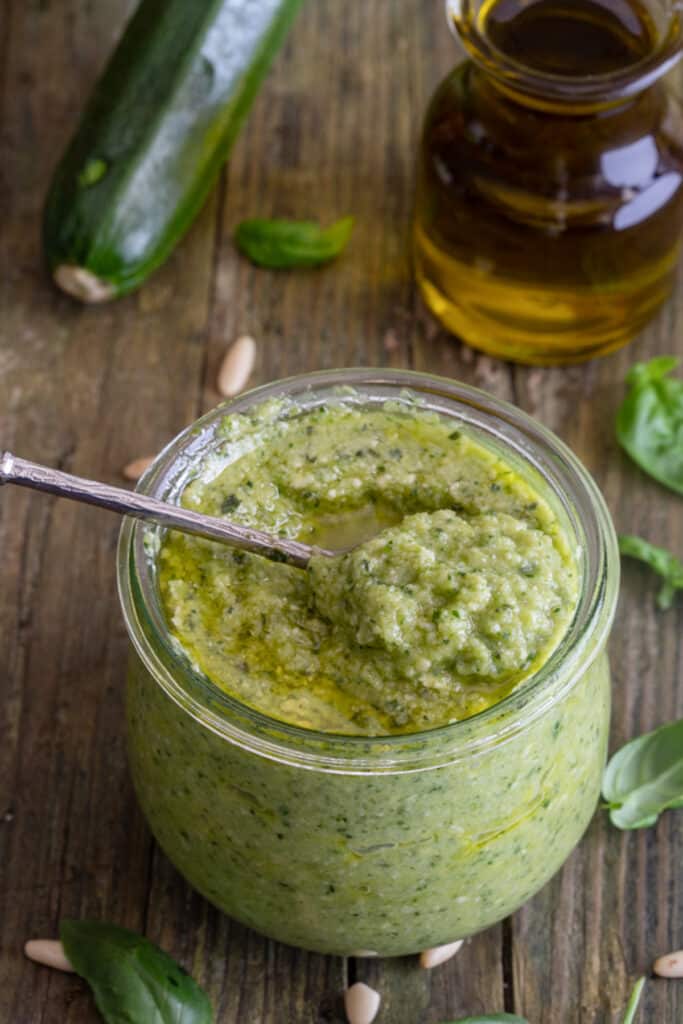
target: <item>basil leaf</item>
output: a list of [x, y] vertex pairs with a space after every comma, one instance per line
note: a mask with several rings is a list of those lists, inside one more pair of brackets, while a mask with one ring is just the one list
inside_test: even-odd
[[298, 221], [255, 219], [243, 221], [236, 230], [235, 241], [239, 249], [255, 264], [272, 269], [285, 269], [297, 267], [313, 267], [327, 262], [339, 255], [346, 245], [352, 233], [354, 222], [353, 217], [345, 217], [325, 229], [311, 221]]
[[622, 829], [633, 829], [647, 827], [655, 824], [660, 813], [668, 809], [683, 807], [683, 718], [630, 741], [613, 756], [606, 767], [603, 779], [603, 795], [609, 806], [611, 823]]
[[622, 535], [619, 538], [619, 549], [623, 555], [637, 559], [645, 563], [663, 578], [664, 582], [658, 594], [657, 602], [660, 608], [664, 610], [671, 608], [677, 591], [683, 589], [683, 563], [665, 549], [654, 545], [643, 539], [636, 536]]
[[626, 1009], [626, 1013], [624, 1018], [622, 1024], [633, 1024], [635, 1019], [637, 1010], [646, 981], [646, 977], [641, 977], [637, 982], [633, 990]]
[[635, 462], [661, 483], [683, 495], [683, 380], [668, 376], [680, 361], [675, 357], [663, 356], [633, 366], [626, 379], [630, 389], [617, 415], [616, 428], [619, 442]]
[[67, 956], [78, 974], [86, 980], [93, 990], [96, 1005], [107, 1024], [212, 1024], [213, 1014], [208, 997], [190, 976], [169, 956], [147, 939], [131, 931], [104, 922], [64, 920], [60, 927], [60, 937]]

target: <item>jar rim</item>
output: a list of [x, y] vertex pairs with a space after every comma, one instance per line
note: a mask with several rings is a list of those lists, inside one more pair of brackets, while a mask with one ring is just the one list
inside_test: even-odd
[[640, 60], [622, 69], [580, 77], [543, 72], [516, 61], [494, 45], [478, 25], [478, 18], [471, 15], [475, 0], [445, 0], [446, 14], [451, 31], [464, 45], [470, 56], [478, 63], [504, 88], [516, 94], [522, 94], [533, 100], [541, 107], [569, 104], [579, 112], [587, 107], [607, 105], [628, 99], [644, 91], [656, 81], [671, 70], [683, 55], [683, 17], [677, 3], [671, 3], [668, 21], [657, 46]]
[[546, 428], [516, 407], [481, 390], [449, 379], [409, 370], [343, 369], [298, 375], [258, 387], [211, 410], [175, 437], [160, 453], [138, 483], [139, 491], [159, 497], [180, 486], [190, 461], [206, 454], [206, 436], [226, 415], [246, 411], [271, 398], [289, 398], [357, 392], [368, 402], [372, 391], [380, 402], [408, 394], [426, 402], [426, 408], [485, 430], [500, 445], [544, 478], [550, 473], [554, 493], [573, 522], [583, 559], [581, 592], [571, 625], [546, 662], [503, 700], [466, 719], [411, 734], [364, 736], [319, 732], [274, 719], [224, 692], [193, 667], [166, 625], [156, 593], [152, 567], [163, 530], [126, 518], [120, 532], [117, 562], [118, 591], [128, 635], [137, 654], [155, 683], [196, 721], [228, 741], [267, 758], [295, 766], [342, 774], [424, 771], [469, 757], [492, 743], [504, 743], [558, 701], [602, 651], [614, 617], [619, 577], [619, 559], [615, 533], [605, 502], [592, 477], [568, 447]]

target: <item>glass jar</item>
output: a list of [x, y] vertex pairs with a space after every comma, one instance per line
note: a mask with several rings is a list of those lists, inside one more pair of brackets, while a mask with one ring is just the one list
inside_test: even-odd
[[157, 590], [156, 560], [161, 530], [126, 520], [121, 533], [118, 563], [119, 591], [133, 650], [128, 692], [129, 757], [141, 806], [160, 845], [189, 882], [209, 900], [245, 924], [280, 941], [324, 953], [366, 955], [405, 954], [463, 937], [502, 919], [538, 890], [560, 866], [586, 829], [598, 798], [608, 736], [609, 678], [605, 647], [615, 608], [619, 570], [615, 536], [604, 502], [590, 476], [558, 438], [515, 408], [459, 383], [411, 372], [359, 370], [306, 375], [258, 389], [208, 413], [164, 450], [139, 484], [141, 491], [174, 501], [207, 453], [227, 453], [219, 425], [227, 412], [239, 414], [276, 395], [293, 397], [303, 410], [328, 402], [351, 402], [373, 408], [385, 402], [415, 403], [477, 431], [480, 439], [511, 462], [554, 507], [575, 550], [582, 579], [578, 607], [568, 633], [543, 667], [503, 702], [467, 720], [418, 734], [375, 737], [325, 734], [278, 722], [226, 695], [195, 670], [168, 633]]
[[683, 119], [680, 105], [661, 79], [681, 54], [681, 16], [672, 0], [447, 0], [447, 15], [469, 55], [439, 86], [426, 115], [419, 157], [414, 236], [415, 275], [427, 305], [447, 329], [490, 355], [532, 364], [568, 363], [601, 355], [624, 344], [646, 324], [671, 291], [683, 228]]

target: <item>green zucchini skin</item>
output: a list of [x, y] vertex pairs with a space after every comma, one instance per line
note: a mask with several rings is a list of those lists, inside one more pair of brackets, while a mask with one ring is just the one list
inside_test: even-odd
[[77, 130], [54, 175], [44, 208], [43, 243], [48, 264], [61, 287], [71, 272], [94, 283], [89, 295], [66, 289], [89, 302], [125, 294], [140, 285], [166, 258], [199, 212], [240, 129], [260, 85], [303, 0], [142, 0], [96, 87]]

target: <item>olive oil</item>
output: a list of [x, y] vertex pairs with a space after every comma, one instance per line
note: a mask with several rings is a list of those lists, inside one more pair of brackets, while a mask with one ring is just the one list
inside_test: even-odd
[[620, 70], [641, 60], [657, 45], [657, 30], [647, 8], [633, 5], [629, 0], [538, 0], [530, 5], [522, 0], [498, 0], [484, 9], [485, 28], [489, 39], [498, 50], [517, 62], [537, 71], [570, 76], [594, 75]]
[[645, 3], [628, 0], [491, 0], [473, 7], [458, 26], [473, 57], [455, 69], [437, 91], [426, 118], [420, 154], [414, 237], [416, 276], [428, 306], [449, 330], [480, 350], [518, 361], [543, 364], [570, 362], [604, 353], [628, 341], [652, 316], [670, 292], [679, 252], [683, 219], [683, 119], [680, 109], [658, 77], [658, 56], [671, 50], [671, 39]]

